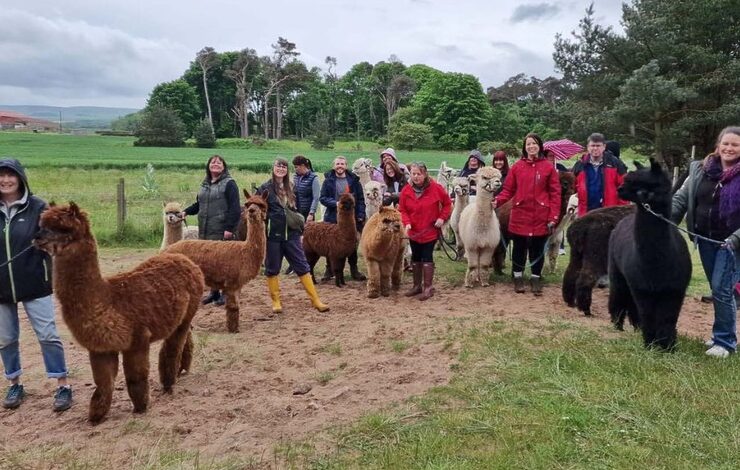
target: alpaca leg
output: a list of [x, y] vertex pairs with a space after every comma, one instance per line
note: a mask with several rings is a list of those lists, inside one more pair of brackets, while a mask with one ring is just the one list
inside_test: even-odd
[[548, 274], [554, 274], [556, 269], [556, 265], [559, 254], [558, 254], [560, 243], [560, 238], [556, 237], [548, 243], [547, 249], [548, 265]]
[[180, 324], [170, 336], [165, 339], [159, 353], [159, 371], [160, 381], [166, 393], [170, 393], [174, 384], [179, 371], [177, 367], [181, 364], [182, 354], [190, 333], [190, 322]]
[[239, 330], [239, 318], [240, 314], [238, 302], [239, 290], [235, 291], [230, 291], [226, 293], [226, 310], [227, 330], [232, 333], [237, 333]]
[[332, 258], [331, 263], [333, 270], [335, 278], [335, 286], [340, 287], [346, 285], [344, 274], [344, 269], [346, 261], [346, 258]]
[[464, 280], [464, 286], [468, 288], [473, 288], [473, 281], [475, 273], [474, 261], [471, 254], [472, 253], [468, 253], [468, 264]]
[[368, 272], [367, 289], [367, 294], [368, 298], [376, 298], [380, 296], [381, 286], [381, 270], [380, 266], [378, 262], [373, 260], [368, 260], [367, 263]]
[[396, 290], [400, 289], [404, 261], [403, 252], [404, 251], [400, 251], [396, 259], [392, 268], [391, 277], [391, 286], [392, 290]]
[[178, 375], [184, 374], [189, 372], [192, 363], [193, 351], [194, 346], [192, 336], [192, 327], [187, 335], [185, 344], [182, 351]]
[[587, 316], [591, 316], [592, 292], [594, 287], [599, 278], [604, 274], [602, 269], [590, 259], [586, 259], [576, 279], [575, 290], [575, 301], [577, 308], [583, 312]]
[[656, 347], [670, 352], [675, 348], [676, 338], [676, 325], [685, 293], [678, 291], [662, 292], [658, 293], [652, 292], [643, 292], [637, 291], [635, 296], [638, 302], [644, 343], [647, 348]]
[[570, 261], [564, 273], [562, 284], [562, 296], [565, 303], [570, 307], [575, 307], [576, 291], [576, 282], [582, 268], [583, 254], [582, 252], [574, 247], [571, 252], [571, 256]]
[[306, 260], [310, 268], [310, 271], [312, 278], [315, 284], [316, 281], [314, 273], [315, 266], [320, 258], [321, 257], [312, 252], [306, 252], [305, 254]]
[[[123, 352], [123, 366], [126, 383], [129, 396], [133, 404], [133, 409], [134, 413], [142, 413], [146, 411], [148, 405], [149, 391], [148, 377], [149, 375], [149, 339], [147, 334], [146, 341], [137, 341], [135, 348]], [[160, 370], [162, 366], [160, 357]]]
[[610, 284], [608, 307], [611, 319], [617, 330], [623, 331], [625, 318], [629, 316], [630, 320], [636, 329], [640, 324], [634, 322], [638, 319], [637, 312], [637, 308], [635, 304], [630, 290], [623, 275], [614, 267], [612, 267], [609, 274]]
[[389, 296], [391, 291], [391, 284], [390, 280], [391, 272], [391, 267], [387, 261], [379, 263], [380, 287], [381, 295], [385, 297]]
[[492, 264], [492, 260], [494, 251], [490, 248], [485, 248], [480, 253], [480, 261], [479, 268], [481, 279], [481, 285], [485, 287], [490, 285], [489, 279], [490, 277], [490, 271]]
[[111, 405], [114, 382], [118, 369], [118, 353], [114, 352], [97, 353], [90, 351], [89, 357], [94, 381], [96, 385], [96, 388], [92, 395], [90, 403], [88, 419], [94, 424], [100, 422], [107, 414]]

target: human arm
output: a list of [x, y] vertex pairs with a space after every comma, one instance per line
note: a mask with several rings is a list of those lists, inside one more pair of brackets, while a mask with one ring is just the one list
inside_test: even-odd
[[317, 174], [313, 180], [312, 185], [312, 195], [313, 199], [309, 211], [309, 216], [311, 220], [314, 220], [318, 207], [320, 199], [321, 185]]
[[227, 183], [224, 191], [224, 195], [227, 205], [227, 209], [225, 219], [224, 239], [231, 239], [238, 225], [241, 214], [241, 209], [238, 186], [234, 180], [232, 180]]
[[517, 164], [515, 163], [510, 170], [504, 182], [503, 188], [499, 194], [495, 197], [494, 202], [495, 202], [494, 207], [500, 207], [507, 202], [513, 197], [516, 192], [517, 188], [517, 170]]
[[[440, 202], [440, 212], [437, 221], [441, 220], [443, 222], [449, 219], [451, 215], [452, 209], [452, 204], [451, 199], [444, 189], [441, 185], [437, 185]], [[438, 225], [441, 226], [441, 224]]]
[[671, 220], [676, 223], [680, 223], [687, 211], [688, 207], [689, 187], [691, 179], [691, 172], [683, 183], [673, 196], [672, 201]]
[[333, 181], [332, 181], [327, 178], [324, 181], [321, 187], [320, 196], [320, 203], [328, 208], [337, 208], [337, 202], [334, 185]]

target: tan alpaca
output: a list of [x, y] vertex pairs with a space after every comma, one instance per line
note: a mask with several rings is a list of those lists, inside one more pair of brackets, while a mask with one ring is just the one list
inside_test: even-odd
[[469, 200], [469, 185], [470, 185], [468, 177], [455, 177], [452, 181], [452, 187], [455, 196], [453, 210], [450, 219], [449, 224], [455, 236], [457, 257], [461, 260], [464, 255], [465, 251], [462, 241], [460, 237], [459, 228], [460, 217], [464, 209], [468, 206]]
[[360, 185], [364, 188], [367, 183], [371, 181], [372, 177], [372, 173], [374, 170], [373, 164], [371, 159], [367, 158], [358, 158], [353, 164], [352, 168], [352, 172], [357, 175], [360, 181]]
[[163, 203], [163, 222], [164, 228], [163, 239], [160, 248], [160, 252], [164, 251], [166, 247], [174, 243], [183, 239], [198, 239], [198, 231], [197, 227], [186, 227], [184, 219], [181, 218], [182, 206], [176, 202], [170, 202], [168, 203]]
[[265, 220], [267, 211], [267, 194], [250, 196], [244, 189], [246, 200], [242, 213], [242, 218], [246, 219], [247, 232], [246, 241], [183, 240], [167, 248], [165, 253], [182, 253], [193, 261], [203, 271], [206, 285], [213, 290], [223, 290], [226, 298], [227, 331], [232, 332], [239, 332], [239, 295], [242, 287], [256, 277], [265, 258], [266, 242]]
[[568, 199], [566, 210], [559, 222], [552, 236], [550, 237], [547, 248], [548, 264], [548, 269], [550, 274], [554, 274], [557, 266], [557, 259], [559, 255], [559, 249], [565, 237], [566, 231], [570, 224], [577, 216], [578, 198], [577, 194], [571, 194]]
[[369, 298], [375, 298], [380, 295], [389, 296], [391, 289], [396, 290], [400, 287], [404, 255], [406, 247], [405, 233], [402, 225], [400, 211], [390, 207], [383, 207], [368, 220], [364, 228], [360, 242], [360, 246], [368, 268], [367, 294]]
[[96, 388], [90, 401], [89, 420], [95, 424], [103, 419], [109, 411], [119, 362], [118, 355], [122, 352], [124, 373], [129, 394], [134, 406], [134, 412], [143, 412], [147, 409], [149, 394], [149, 355], [150, 343], [164, 339], [159, 355], [159, 377], [165, 392], [170, 392], [179, 372], [189, 370], [192, 359], [191, 321], [199, 306], [204, 284], [202, 273], [195, 264], [182, 255], [162, 254], [154, 256], [130, 271], [106, 278], [101, 275], [98, 263], [96, 242], [91, 232], [87, 215], [72, 202], [68, 206], [53, 206], [41, 215], [39, 237], [35, 242], [36, 246], [52, 254], [54, 258], [53, 269], [54, 291], [61, 305], [63, 318], [78, 343], [89, 351], [90, 362]]
[[491, 167], [482, 167], [475, 175], [477, 194], [475, 201], [464, 209], [461, 215], [458, 229], [467, 256], [468, 264], [464, 285], [471, 288], [477, 280], [483, 286], [489, 286], [489, 276], [494, 251], [500, 242], [500, 231], [498, 219], [492, 208], [491, 202], [494, 194], [501, 186], [501, 175], [500, 171]]
[[450, 191], [452, 179], [454, 175], [459, 172], [451, 167], [447, 166], [446, 161], [443, 161], [438, 171], [436, 179], [437, 182], [444, 187], [447, 192]]
[[365, 220], [369, 220], [375, 213], [377, 213], [382, 205], [384, 195], [386, 188], [385, 184], [375, 181], [369, 181], [363, 186], [364, 190], [364, 196], [366, 212], [366, 216]]

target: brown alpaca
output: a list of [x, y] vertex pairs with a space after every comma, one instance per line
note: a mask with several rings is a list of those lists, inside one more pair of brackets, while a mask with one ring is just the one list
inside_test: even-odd
[[229, 332], [239, 332], [239, 310], [238, 299], [242, 287], [256, 277], [265, 258], [266, 242], [265, 220], [267, 209], [267, 194], [250, 196], [244, 189], [246, 200], [242, 212], [247, 228], [246, 241], [183, 240], [167, 248], [166, 253], [181, 253], [191, 259], [203, 272], [206, 285], [213, 290], [223, 290], [226, 297], [227, 328]]
[[68, 206], [53, 206], [42, 214], [40, 221], [41, 232], [35, 242], [36, 246], [54, 255], [53, 276], [55, 293], [61, 305], [63, 319], [79, 344], [88, 350], [94, 380], [96, 387], [90, 402], [89, 421], [96, 423], [103, 419], [110, 409], [114, 383], [118, 369], [118, 355], [122, 352], [124, 373], [129, 394], [136, 413], [146, 412], [149, 396], [149, 357], [150, 343], [164, 339], [159, 355], [159, 375], [164, 391], [170, 393], [178, 373], [190, 369], [192, 357], [191, 321], [199, 306], [204, 286], [203, 277], [198, 267], [184, 256], [169, 254], [156, 255], [132, 270], [106, 278], [102, 277], [98, 263], [96, 242], [91, 232], [87, 215], [72, 202]]
[[314, 267], [322, 255], [326, 257], [334, 273], [336, 286], [341, 287], [345, 284], [343, 272], [346, 258], [355, 251], [359, 239], [355, 223], [355, 203], [354, 198], [350, 193], [345, 193], [340, 196], [337, 206], [337, 224], [322, 222], [306, 224], [302, 242], [306, 258], [311, 268], [312, 279], [314, 275]]
[[[566, 211], [569, 198], [575, 191], [575, 176], [570, 172], [559, 172], [559, 179], [561, 186], [561, 201], [560, 212], [556, 231], [563, 222]], [[513, 199], [496, 209], [500, 224], [502, 237], [505, 239], [509, 239], [508, 226], [511, 211], [513, 204]], [[503, 269], [505, 262], [506, 251], [503, 244], [499, 244], [495, 252], [493, 261], [494, 269], [497, 274], [503, 274]], [[557, 258], [558, 245], [552, 244], [545, 249], [548, 250], [550, 259]], [[551, 261], [551, 271], [554, 271], [554, 267], [555, 261]]]
[[391, 289], [396, 290], [400, 287], [404, 253], [406, 247], [405, 236], [399, 211], [390, 207], [381, 207], [379, 211], [368, 220], [364, 228], [360, 242], [360, 247], [368, 267], [367, 294], [369, 298], [376, 298], [380, 295], [389, 297]]
[[166, 247], [175, 243], [183, 239], [198, 239], [198, 231], [196, 227], [185, 227], [185, 221], [180, 215], [182, 212], [182, 206], [176, 202], [171, 202], [167, 203], [163, 203], [163, 222], [164, 228], [163, 239], [160, 248], [160, 252], [164, 251]]

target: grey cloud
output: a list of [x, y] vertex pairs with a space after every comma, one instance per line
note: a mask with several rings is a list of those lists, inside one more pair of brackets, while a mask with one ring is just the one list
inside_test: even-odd
[[541, 3], [537, 4], [529, 4], [517, 6], [514, 11], [510, 19], [514, 23], [519, 23], [527, 21], [535, 21], [550, 18], [560, 12], [560, 7], [554, 4], [548, 3]]
[[[184, 71], [189, 53], [181, 46], [165, 40], [153, 40], [136, 37], [118, 30], [96, 26], [80, 21], [70, 21], [59, 18], [51, 19], [16, 10], [7, 9], [0, 12], [0, 64], [3, 71], [2, 85], [22, 90], [26, 89], [45, 95], [51, 99], [63, 99], [71, 95], [81, 97], [128, 98], [145, 96], [157, 82], [175, 79], [171, 71], [174, 66]], [[4, 97], [0, 96], [0, 101], [9, 101]]]

